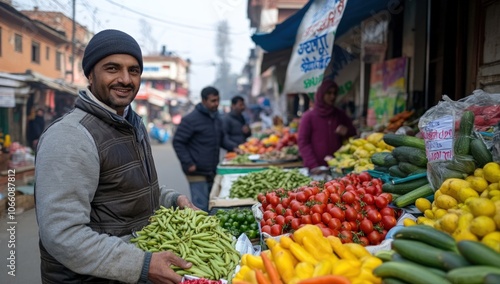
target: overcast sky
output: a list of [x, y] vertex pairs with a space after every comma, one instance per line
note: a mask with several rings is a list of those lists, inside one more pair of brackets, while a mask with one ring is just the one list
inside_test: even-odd
[[[230, 26], [231, 54], [230, 60], [232, 72], [240, 74], [249, 52], [254, 45], [250, 38], [251, 33], [246, 13], [247, 0], [76, 0], [76, 19], [78, 23], [83, 25], [95, 33], [105, 29], [119, 29], [132, 35], [140, 43], [144, 55], [160, 52], [162, 45], [166, 45], [167, 49], [176, 53], [181, 57], [192, 61], [192, 70], [190, 80], [192, 93], [196, 96], [204, 86], [211, 84], [215, 78], [216, 67], [212, 64], [217, 61], [215, 49], [216, 23], [222, 20], [227, 20]], [[60, 11], [72, 18], [72, 0], [13, 0], [13, 6], [20, 10], [32, 10], [34, 6], [38, 6], [41, 11]], [[146, 21], [147, 25], [140, 23]]]

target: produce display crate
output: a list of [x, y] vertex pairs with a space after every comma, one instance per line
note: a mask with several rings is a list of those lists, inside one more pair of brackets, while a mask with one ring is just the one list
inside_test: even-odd
[[242, 199], [228, 198], [219, 198], [222, 188], [221, 186], [223, 177], [222, 175], [216, 175], [210, 194], [209, 201], [209, 210], [216, 207], [221, 208], [235, 207], [246, 206], [251, 206], [257, 203], [257, 201], [253, 199], [249, 198]]
[[[224, 207], [213, 207], [208, 211], [209, 215], [216, 215], [217, 211], [220, 210], [233, 210], [233, 209], [237, 210], [241, 210], [248, 209], [252, 210], [253, 205], [241, 205], [243, 206]], [[260, 237], [256, 237], [258, 238], [249, 239], [252, 245], [261, 245], [261, 239]], [[260, 229], [260, 224], [256, 221], [259, 226], [259, 236], [261, 236]]]

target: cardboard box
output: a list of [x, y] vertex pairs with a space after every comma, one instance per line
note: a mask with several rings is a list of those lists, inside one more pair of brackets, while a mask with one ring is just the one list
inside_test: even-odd
[[219, 175], [216, 175], [210, 194], [209, 206], [209, 210], [214, 207], [231, 207], [246, 206], [250, 206], [257, 203], [257, 201], [253, 199], [249, 198], [242, 199], [228, 198], [229, 197], [220, 198], [222, 187], [222, 182], [223, 176]]

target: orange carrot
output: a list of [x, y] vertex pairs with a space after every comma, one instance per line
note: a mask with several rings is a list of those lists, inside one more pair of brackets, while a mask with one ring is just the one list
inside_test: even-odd
[[264, 265], [265, 268], [270, 280], [271, 284], [282, 284], [282, 282], [280, 278], [280, 275], [277, 269], [266, 254], [265, 253], [261, 253], [261, 257], [263, 261]]
[[327, 276], [322, 276], [308, 279], [298, 282], [298, 284], [349, 284], [351, 283], [349, 279], [343, 276], [335, 275], [325, 275]]
[[261, 270], [257, 269], [255, 270], [256, 276], [256, 277], [258, 284], [271, 284], [269, 280], [266, 277]]

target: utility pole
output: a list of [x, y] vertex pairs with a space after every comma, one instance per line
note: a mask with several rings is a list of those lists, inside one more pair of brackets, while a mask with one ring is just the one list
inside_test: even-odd
[[76, 0], [73, 0], [72, 3], [72, 9], [73, 7], [72, 16], [72, 48], [71, 67], [71, 83], [74, 83], [74, 72], [75, 66], [74, 68], [75, 56], [75, 44], [76, 24], [76, 18], [75, 20], [76, 14]]

